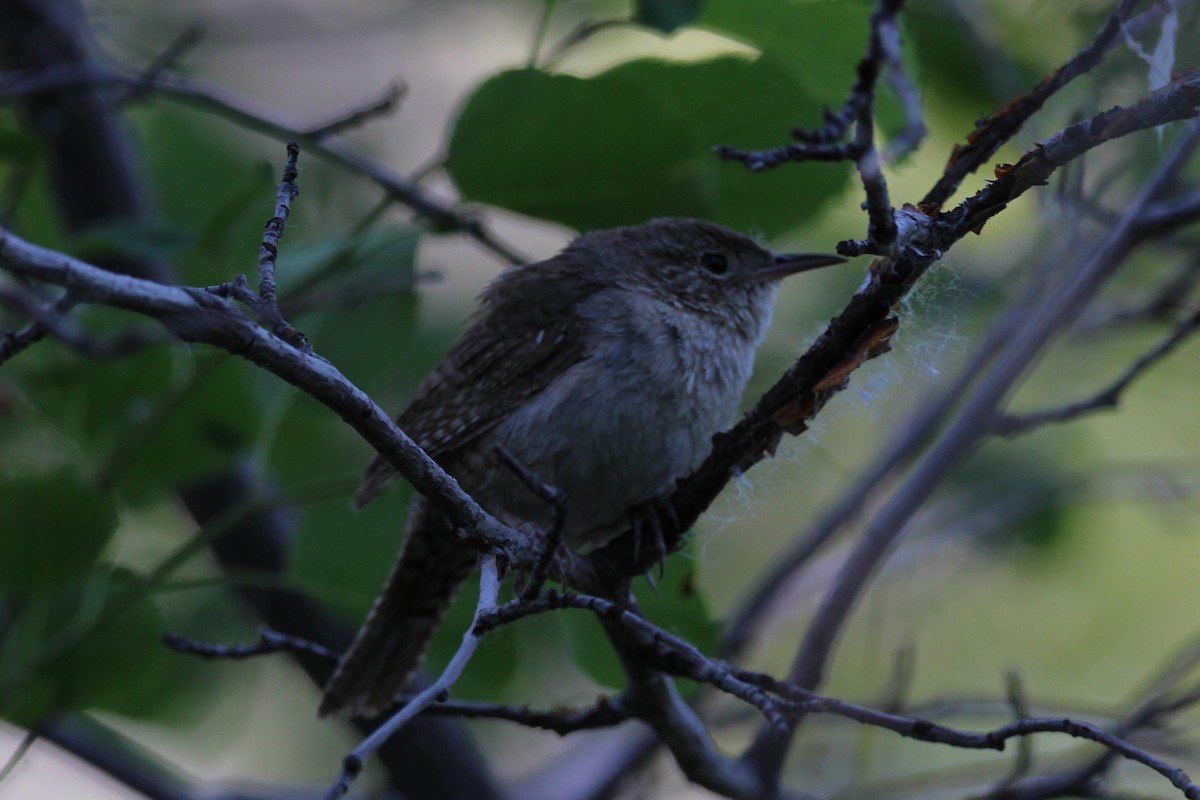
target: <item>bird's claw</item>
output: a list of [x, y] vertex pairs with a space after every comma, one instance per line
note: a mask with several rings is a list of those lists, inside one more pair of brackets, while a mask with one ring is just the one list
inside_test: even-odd
[[639, 562], [644, 545], [648, 544], [653, 547], [658, 567], [658, 578], [663, 578], [667, 553], [666, 537], [678, 535], [680, 523], [672, 505], [666, 497], [655, 497], [633, 508], [629, 513], [629, 519], [634, 548], [634, 560]]

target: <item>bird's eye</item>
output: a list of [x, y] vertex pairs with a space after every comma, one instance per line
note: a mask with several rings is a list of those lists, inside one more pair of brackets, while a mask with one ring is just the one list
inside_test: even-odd
[[723, 275], [727, 272], [729, 267], [727, 259], [723, 254], [715, 252], [706, 252], [701, 257], [701, 265], [708, 271], [716, 275]]

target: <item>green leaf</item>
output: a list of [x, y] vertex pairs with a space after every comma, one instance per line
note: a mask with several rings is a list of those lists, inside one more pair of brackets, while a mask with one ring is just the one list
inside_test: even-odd
[[[713, 653], [717, 648], [720, 626], [712, 617], [705, 601], [695, 590], [695, 563], [685, 553], [668, 561], [663, 579], [653, 589], [646, 581], [638, 581], [633, 591], [646, 618], [656, 625], [686, 640], [704, 652]], [[603, 629], [592, 614], [584, 612], [569, 612], [559, 615], [567, 634], [573, 658], [582, 671], [602, 686], [613, 689], [623, 689], [628, 681], [617, 657]]]
[[115, 478], [117, 486], [130, 501], [147, 501], [222, 469], [244, 454], [258, 427], [258, 404], [250, 385], [250, 366], [242, 360], [222, 352], [200, 351], [194, 353], [184, 377], [155, 398], [153, 404], [129, 431], [111, 454], [105, 478]]
[[739, 230], [773, 236], [818, 213], [823, 204], [841, 190], [853, 172], [848, 165], [812, 163], [790, 165], [770, 172], [753, 173], [736, 163], [724, 162], [711, 155], [712, 146], [725, 144], [744, 149], [767, 149], [786, 143], [795, 117], [816, 106], [798, 82], [770, 56], [748, 61], [739, 57], [725, 57], [702, 62], [682, 63], [642, 60], [626, 63], [605, 74], [607, 79], [631, 82], [652, 92], [660, 107], [669, 110], [681, 128], [686, 127], [697, 141], [687, 166], [699, 183], [708, 187], [707, 206], [701, 216]]
[[625, 82], [551, 75], [533, 69], [499, 73], [474, 92], [456, 122], [449, 147], [447, 168], [465, 197], [581, 228], [603, 228], [670, 214], [692, 216], [704, 214], [706, 188], [685, 163], [693, 155], [692, 138], [644, 88]]
[[67, 351], [45, 349], [26, 364], [25, 385], [30, 396], [36, 397], [43, 418], [78, 444], [102, 485], [115, 484], [126, 499], [144, 503], [230, 463], [242, 452], [258, 427], [257, 401], [250, 388], [251, 367], [236, 357], [206, 349], [184, 349], [175, 344], [162, 344], [118, 360], [98, 362], [82, 360]]
[[301, 502], [296, 506], [302, 515], [289, 562], [289, 577], [307, 592], [338, 612], [353, 624], [361, 623], [382, 586], [397, 556], [401, 541], [407, 503], [412, 491], [402, 480], [362, 510], [353, 510], [350, 502], [354, 479], [366, 461], [358, 461], [354, 472], [347, 475], [345, 491], [311, 502]]
[[67, 470], [60, 470], [46, 475], [0, 478], [0, 595], [25, 596], [35, 591], [61, 586], [85, 574], [93, 565], [117, 528], [117, 511], [113, 499], [86, 486], [77, 475]]
[[635, 7], [634, 21], [669, 34], [679, 28], [692, 23], [698, 16], [706, 0], [638, 0]]
[[187, 228], [164, 221], [143, 221], [126, 219], [106, 221], [90, 226], [72, 246], [82, 259], [92, 261], [109, 257], [126, 257], [149, 260], [162, 259], [173, 256], [194, 243], [195, 237]]
[[273, 165], [264, 161], [252, 165], [232, 186], [219, 181], [215, 202], [197, 233], [193, 255], [212, 264], [229, 264], [225, 279], [238, 272], [247, 272], [261, 240], [263, 223], [260, 219], [268, 202], [268, 189], [276, 179]]
[[696, 589], [696, 564], [690, 551], [686, 551], [672, 559], [656, 590], [644, 581], [638, 581], [634, 587], [635, 596], [646, 617], [670, 632], [688, 641], [705, 653], [715, 654], [719, 643], [720, 625], [712, 616], [706, 600]]
[[53, 590], [46, 586], [17, 607], [0, 643], [0, 715], [24, 725], [36, 724], [48, 714], [77, 710], [104, 710], [133, 717], [146, 717], [171, 697], [170, 687], [178, 677], [172, 654], [159, 644], [164, 625], [157, 607], [141, 589], [140, 580], [127, 571], [99, 569], [67, 589]]
[[855, 80], [855, 67], [866, 51], [869, 32], [869, 20], [873, 4], [870, 0], [811, 0], [807, 2], [780, 2], [776, 0], [708, 0], [697, 24], [756, 48], [789, 72], [814, 103], [806, 109], [787, 109], [790, 116], [788, 127], [821, 125], [820, 104], [839, 107], [844, 102]]
[[502, 72], [474, 92], [455, 124], [447, 167], [465, 197], [587, 230], [636, 223], [658, 216], [700, 216], [737, 228], [775, 234], [812, 214], [850, 175], [843, 165], [803, 165], [773, 174], [750, 175], [739, 165], [720, 162], [711, 153], [719, 143], [752, 148], [781, 144], [796, 116], [814, 104], [793, 77], [771, 60], [725, 57], [697, 63], [676, 63], [653, 60], [636, 60], [588, 79], [524, 70]]
[[36, 139], [21, 131], [6, 127], [0, 127], [0, 161], [14, 162], [20, 164], [27, 164], [38, 157], [38, 147]]
[[416, 250], [422, 233], [418, 228], [379, 226], [351, 234], [335, 234], [292, 248], [280, 257], [280, 278], [282, 290], [293, 293], [317, 289], [332, 292], [347, 286], [369, 283], [377, 287], [377, 292], [411, 290], [414, 285]]
[[618, 658], [602, 626], [591, 613], [582, 611], [566, 611], [556, 615], [565, 632], [571, 655], [577, 667], [600, 686], [614, 690], [624, 689], [629, 683]]
[[[227, 281], [240, 273], [254, 273], [264, 224], [271, 215], [278, 173], [263, 166], [261, 151], [247, 147], [245, 141], [234, 138], [226, 124], [190, 109], [157, 104], [137, 108], [130, 116], [138, 123], [144, 162], [163, 218], [193, 231], [197, 236], [195, 246], [171, 260], [179, 281], [185, 285], [207, 285]], [[224, 239], [218, 246], [214, 242], [214, 235]]]

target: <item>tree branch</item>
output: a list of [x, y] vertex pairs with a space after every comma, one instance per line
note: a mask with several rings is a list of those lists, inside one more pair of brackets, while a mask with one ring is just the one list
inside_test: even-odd
[[[810, 690], [820, 685], [835, 641], [853, 607], [898, 539], [915, 510], [988, 432], [993, 411], [1035, 359], [1076, 315], [1085, 302], [1095, 294], [1137, 241], [1137, 221], [1147, 204], [1160, 195], [1200, 141], [1200, 125], [1188, 129], [1119, 222], [1086, 256], [1079, 260], [1062, 284], [1036, 307], [1025, 310], [1024, 319], [982, 377], [951, 426], [875, 516], [835, 578], [799, 645], [788, 679]], [[785, 750], [769, 731], [763, 730], [746, 756], [768, 774], [778, 775]], [[1065, 131], [1023, 158], [1012, 171], [1016, 172], [1027, 162], [1038, 165], [1054, 163], [1070, 135]], [[1067, 129], [1104, 136], [1110, 129], [1100, 121], [1115, 114], [1124, 120], [1125, 109], [1116, 109]], [[988, 208], [979, 198], [1007, 182], [1002, 178], [964, 203], [963, 207]], [[1200, 69], [1187, 77], [1194, 101], [1200, 105]], [[1158, 105], [1163, 98], [1156, 93], [1142, 103]], [[1000, 188], [1002, 198], [1008, 190], [1025, 185], [1024, 181]], [[961, 219], [973, 219], [973, 214], [951, 213]]]
[[1145, 372], [1172, 352], [1200, 326], [1200, 308], [1179, 323], [1171, 334], [1132, 363], [1119, 378], [1105, 388], [1088, 398], [1058, 407], [1019, 415], [999, 414], [993, 422], [993, 432], [997, 435], [1010, 438], [1027, 433], [1044, 425], [1067, 422], [1100, 410], [1116, 408], [1125, 390]]
[[353, 148], [342, 139], [318, 128], [313, 132], [228, 91], [196, 79], [165, 71], [149, 85], [144, 85], [140, 76], [88, 66], [84, 68], [67, 66], [8, 75], [0, 84], [0, 104], [32, 93], [55, 89], [118, 87], [140, 89], [229, 119], [242, 126], [283, 141], [296, 141], [307, 150], [373, 182], [388, 195], [404, 205], [439, 231], [462, 231], [508, 263], [524, 263], [529, 260], [499, 240], [476, 218], [435, 197], [420, 185], [408, 180], [385, 165]]
[[448, 693], [474, 655], [482, 634], [477, 629], [478, 619], [496, 607], [499, 593], [500, 580], [494, 557], [486, 557], [481, 564], [479, 597], [472, 624], [464, 633], [460, 646], [440, 676], [427, 688], [415, 696], [363, 741], [344, 759], [342, 773], [324, 796], [326, 800], [333, 800], [344, 795], [362, 770], [366, 762], [394, 733]]
[[951, 197], [961, 184], [964, 178], [988, 162], [999, 148], [1020, 130], [1024, 123], [1038, 111], [1051, 96], [1077, 77], [1088, 72], [1099, 64], [1109, 49], [1121, 40], [1120, 35], [1136, 7], [1143, 0], [1123, 0], [1109, 16], [1090, 44], [1040, 82], [1026, 95], [1015, 100], [1003, 109], [980, 121], [963, 146], [956, 146], [950, 157], [942, 177], [920, 202], [920, 206], [939, 207]]

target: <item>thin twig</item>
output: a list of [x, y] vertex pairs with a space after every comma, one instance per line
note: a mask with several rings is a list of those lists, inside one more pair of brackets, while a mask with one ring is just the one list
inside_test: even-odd
[[22, 738], [17, 747], [0, 768], [0, 785], [10, 776], [40, 738], [40, 734], [35, 730], [29, 730]]
[[0, 290], [0, 303], [20, 313], [34, 318], [34, 322], [23, 330], [0, 337], [0, 364], [48, 335], [80, 353], [93, 359], [109, 359], [124, 356], [165, 339], [159, 331], [132, 328], [110, 338], [102, 338], [89, 334], [64, 313], [74, 306], [74, 302], [67, 294], [50, 303], [45, 303], [32, 292]]
[[[1062, 285], [1029, 311], [1023, 325], [1017, 329], [964, 404], [958, 418], [878, 512], [843, 565], [814, 616], [796, 652], [788, 680], [810, 689], [821, 685], [833, 647], [851, 611], [904, 530], [913, 513], [990, 428], [990, 420], [996, 408], [1034, 359], [1077, 314], [1082, 305], [1096, 293], [1135, 243], [1137, 219], [1147, 204], [1159, 196], [1200, 142], [1200, 126], [1191, 126], [1130, 205], [1121, 222], [1076, 263], [1076, 267]], [[768, 774], [778, 774], [786, 748], [765, 728], [746, 756]], [[1200, 103], [1200, 69], [1193, 76]], [[1047, 156], [1054, 159], [1054, 148], [1046, 146]]]
[[1183, 308], [1190, 295], [1200, 283], [1200, 252], [1195, 252], [1164, 282], [1137, 305], [1105, 310], [1085, 316], [1074, 328], [1074, 334], [1085, 334], [1108, 328], [1113, 325], [1157, 321], [1172, 316]]
[[333, 800], [344, 795], [362, 770], [367, 760], [398, 730], [427, 708], [446, 696], [473, 656], [482, 635], [477, 629], [480, 618], [496, 608], [500, 582], [495, 557], [489, 556], [482, 560], [480, 571], [480, 593], [472, 623], [464, 633], [460, 646], [440, 676], [426, 689], [415, 696], [402, 708], [366, 738], [345, 757], [341, 774], [324, 796], [326, 800]]
[[927, 130], [924, 120], [919, 94], [903, 67], [897, 44], [893, 54], [890, 50], [888, 54], [891, 59], [887, 73], [887, 80], [892, 89], [900, 100], [905, 118], [905, 127], [891, 138], [883, 154], [884, 162], [890, 164], [898, 161], [916, 149], [926, 136]]
[[[748, 151], [726, 146], [714, 147], [714, 154], [721, 159], [741, 161], [750, 171], [760, 171], [777, 167], [789, 162], [851, 160], [855, 162], [866, 195], [865, 206], [868, 213], [868, 234], [864, 251], [881, 255], [890, 253], [896, 240], [897, 228], [874, 142], [874, 106], [878, 81], [885, 66], [896, 76], [904, 72], [900, 56], [900, 36], [897, 18], [905, 0], [879, 0], [870, 20], [870, 34], [867, 52], [857, 67], [857, 79], [845, 104], [836, 112], [824, 109], [825, 123], [817, 129], [797, 128], [792, 133], [801, 143], [760, 151]], [[923, 133], [919, 101], [906, 77], [900, 77], [898, 85], [904, 94], [909, 137], [918, 140]], [[856, 130], [850, 143], [839, 143], [853, 123]]]
[[[1032, 739], [1025, 737], [1019, 739], [1016, 757], [1010, 770], [988, 794], [992, 796], [1002, 795], [1007, 789], [1029, 774], [1033, 766], [1033, 758]], [[1019, 673], [1011, 670], [1006, 676], [1006, 692], [1014, 720], [1030, 719], [1029, 705]]]
[[1045, 425], [1064, 423], [1101, 410], [1114, 409], [1118, 406], [1122, 396], [1132, 383], [1148, 370], [1172, 352], [1186, 339], [1200, 327], [1200, 306], [1192, 314], [1177, 325], [1171, 334], [1137, 359], [1113, 382], [1107, 387], [1087, 398], [1058, 407], [1024, 414], [999, 414], [992, 423], [993, 433], [1006, 438], [1012, 438], [1029, 432]]
[[[50, 327], [40, 320], [36, 320], [18, 331], [6, 332], [0, 339], [0, 365], [42, 340], [50, 333]], [[47, 310], [57, 315], [65, 314], [75, 303], [68, 293], [65, 293]]]
[[[615, 726], [634, 717], [634, 713], [623, 694], [615, 697], [603, 696], [591, 705], [580, 708], [556, 708], [550, 712], [504, 704], [447, 700], [434, 703], [421, 712], [428, 715], [506, 720], [526, 727], [550, 731], [565, 736], [575, 732]], [[409, 702], [406, 697], [401, 703]]]
[[[500, 240], [476, 217], [431, 194], [428, 190], [398, 174], [385, 164], [362, 153], [337, 136], [305, 136], [306, 126], [284, 120], [282, 116], [221, 88], [198, 79], [166, 71], [146, 90], [164, 97], [229, 119], [245, 127], [284, 141], [299, 141], [307, 150], [372, 181], [390, 196], [440, 231], [462, 231], [509, 264], [529, 262], [528, 258]], [[10, 73], [0, 80], [0, 103], [28, 94], [48, 89], [78, 86], [139, 86], [141, 78], [135, 74], [68, 65], [61, 68], [42, 70], [35, 73]]]
[[340, 658], [339, 654], [314, 642], [280, 633], [264, 626], [259, 633], [259, 640], [256, 644], [231, 645], [197, 642], [175, 633], [165, 633], [162, 638], [163, 644], [177, 652], [210, 660], [241, 660], [280, 652], [301, 653], [315, 656], [336, 663]]
[[918, 205], [926, 207], [940, 207], [955, 193], [965, 177], [987, 163], [998, 149], [1021, 129], [1023, 125], [1051, 96], [1077, 77], [1088, 72], [1100, 63], [1107, 51], [1119, 41], [1122, 27], [1141, 0], [1123, 0], [1107, 19], [1090, 44], [1036, 85], [1028, 94], [1015, 100], [1006, 107], [978, 123], [975, 130], [967, 138], [967, 144], [955, 148], [943, 175]]
[[206, 287], [205, 291], [223, 298], [232, 298], [251, 308], [271, 326], [272, 333], [295, 348], [307, 354], [312, 354], [313, 350], [306, 337], [287, 321], [279, 307], [275, 271], [279, 242], [284, 234], [292, 202], [300, 192], [297, 184], [299, 145], [292, 141], [287, 146], [287, 158], [280, 183], [278, 184], [273, 216], [267, 221], [259, 251], [259, 268], [260, 282], [257, 294], [251, 289], [245, 275], [238, 275], [232, 282]]
[[253, 307], [271, 323], [273, 332], [282, 339], [305, 352], [311, 353], [312, 349], [305, 336], [287, 321], [279, 308], [276, 287], [275, 271], [279, 242], [284, 234], [292, 203], [300, 191], [296, 183], [298, 171], [299, 144], [290, 141], [287, 146], [287, 157], [281, 181], [278, 185], [274, 214], [266, 223], [259, 251], [259, 268], [260, 280], [257, 303]]
[[118, 98], [118, 104], [125, 104], [138, 101], [151, 89], [162, 73], [174, 66], [185, 53], [193, 48], [202, 39], [203, 29], [198, 25], [190, 25], [183, 30], [141, 73], [136, 84], [128, 87]]
[[408, 85], [401, 81], [390, 84], [382, 97], [359, 108], [341, 115], [324, 123], [312, 127], [302, 133], [306, 139], [321, 140], [344, 131], [361, 125], [374, 118], [386, 116], [394, 112], [408, 91]]

